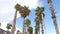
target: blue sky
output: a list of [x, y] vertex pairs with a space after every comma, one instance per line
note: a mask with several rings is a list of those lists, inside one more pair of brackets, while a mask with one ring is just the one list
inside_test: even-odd
[[[43, 0], [42, 2], [44, 3], [45, 11], [44, 10], [45, 16], [44, 20], [45, 26], [45, 34], [55, 34], [55, 30], [52, 18], [51, 19], [51, 15], [48, 3], [47, 4], [47, 0]], [[60, 18], [60, 13], [59, 15], [60, 11], [59, 13], [60, 8], [58, 7], [60, 7], [59, 0], [53, 0], [53, 5], [56, 13], [56, 17], [59, 29], [60, 31], [60, 23], [59, 18], [60, 20], [59, 16]], [[27, 18], [31, 20], [31, 25], [34, 29], [35, 25], [34, 18], [36, 17], [35, 14], [35, 9], [31, 9], [31, 13], [30, 14]], [[17, 19], [17, 25], [16, 26], [22, 29], [23, 19], [24, 18], [20, 17]]]
[[[50, 13], [49, 5], [48, 5], [47, 0], [46, 1], [43, 1], [45, 4], [44, 4], [45, 10], [44, 13], [45, 13], [45, 18], [44, 18], [45, 27], [47, 28], [45, 30], [46, 30], [46, 34], [49, 34], [50, 33], [50, 34], [55, 34], [55, 29], [54, 29], [54, 25], [51, 17], [51, 13]], [[59, 17], [60, 17], [60, 14], [59, 14], [60, 13], [59, 10], [60, 10], [59, 6], [60, 7], [59, 0], [53, 0], [53, 5], [56, 13], [57, 23], [58, 23], [59, 29], [60, 30], [60, 21], [59, 20], [60, 18]], [[30, 16], [28, 17], [31, 20], [31, 25], [33, 27], [35, 26], [34, 18], [35, 18], [35, 12], [34, 9], [31, 9], [31, 13], [30, 13]], [[17, 26], [17, 27], [20, 27], [20, 26]], [[19, 18], [18, 19], [19, 19]], [[19, 20], [20, 21], [20, 20]]]
[[[31, 0], [30, 0], [30, 2], [29, 1], [27, 3], [25, 3], [27, 0], [26, 1], [24, 0], [25, 2], [24, 3], [22, 3], [22, 1], [21, 1], [21, 5], [24, 5], [24, 3], [28, 6], [30, 7], [30, 10], [31, 10], [30, 15], [26, 17], [27, 20], [27, 18], [31, 20], [31, 25], [33, 28], [35, 28], [35, 22], [34, 19], [36, 16], [35, 16], [35, 9], [37, 6], [35, 6], [35, 5], [39, 5], [40, 6], [40, 5], [45, 7], [44, 13], [45, 13], [44, 23], [45, 23], [45, 34], [55, 34], [55, 28], [54, 27], [53, 21], [51, 17], [52, 16], [50, 11], [49, 6], [47, 2], [47, 0], [40, 0], [40, 1], [39, 0], [35, 0], [35, 1], [34, 0], [31, 2]], [[3, 1], [1, 0], [0, 2], [2, 3], [0, 3], [2, 7], [0, 7], [0, 8], [2, 8], [0, 11], [2, 11], [2, 12], [0, 12], [0, 16], [2, 16], [2, 17], [0, 17], [1, 20], [0, 21], [5, 23], [6, 22], [9, 21], [9, 23], [13, 23], [14, 13], [13, 12], [15, 12], [14, 6], [16, 3], [19, 3], [20, 4], [20, 2], [19, 2], [20, 0], [17, 1], [17, 0], [16, 0], [14, 2], [11, 0], [11, 1], [8, 0], [5, 1], [4, 0]], [[58, 26], [60, 31], [60, 18], [59, 17], [60, 17], [60, 4], [59, 4], [60, 3], [60, 0], [52, 0], [53, 1], [53, 5], [56, 13], [56, 19], [57, 19]], [[23, 27], [23, 20], [25, 20], [18, 14], [18, 17], [16, 21], [16, 27], [22, 30], [22, 27]], [[6, 14], [6, 15], [4, 19], [1, 18]], [[33, 3], [34, 5], [31, 4], [29, 5], [28, 3], [30, 3], [31, 2], [31, 3]], [[7, 11], [7, 12], [5, 12], [2, 9], [5, 9], [5, 11]], [[7, 9], [5, 9], [7, 5], [8, 7]], [[5, 8], [3, 8], [3, 5], [5, 6]], [[9, 18], [6, 18], [6, 16], [8, 16]], [[13, 8], [11, 8], [12, 6]], [[9, 10], [10, 12], [8, 12]], [[10, 13], [9, 15], [8, 13]], [[5, 18], [7, 19], [5, 20]], [[10, 2], [10, 5], [9, 5]], [[10, 20], [7, 20], [10, 19]], [[6, 3], [7, 2], [7, 4]], [[34, 7], [32, 8], [32, 7]], [[12, 12], [12, 11], [14, 11]], [[11, 1], [12, 1], [12, 2]], [[33, 2], [34, 1], [34, 2]], [[36, 1], [37, 1], [37, 2]], [[37, 3], [37, 4], [36, 3]], [[4, 4], [5, 4], [5, 5]], [[10, 8], [10, 9], [9, 9]], [[8, 14], [8, 15], [7, 15]], [[11, 17], [10, 16], [11, 16]], [[12, 16], [13, 16], [13, 17]], [[20, 16], [20, 17], [19, 16]], [[3, 21], [2, 21], [3, 20]]]
[[[6, 29], [7, 23], [10, 23], [13, 24], [14, 14], [15, 14], [15, 11], [16, 11], [14, 7], [16, 5], [16, 3], [19, 3], [20, 5], [22, 5], [22, 6], [26, 5], [26, 6], [29, 6], [29, 8], [30, 10], [33, 11], [31, 10], [33, 7], [35, 9], [37, 6], [40, 6], [40, 7], [43, 6], [43, 2], [41, 1], [39, 2], [39, 0], [0, 0], [0, 10], [1, 12], [0, 12], [0, 21], [2, 25], [1, 26], [2, 29], [4, 29], [4, 30], [8, 30]], [[16, 30], [20, 30], [21, 31], [22, 30], [23, 18], [20, 15], [19, 13], [17, 14], [17, 24], [16, 24]], [[33, 14], [34, 12], [32, 12], [30, 13], [31, 15], [33, 14], [33, 16], [29, 17], [31, 21], [31, 18], [33, 19], [32, 17], [35, 15]], [[32, 5], [32, 6], [31, 5]], [[32, 14], [31, 13], [32, 13]], [[28, 18], [28, 17], [27, 17]], [[32, 21], [33, 22], [33, 21]], [[19, 24], [20, 23], [20, 24]], [[4, 27], [3, 27], [4, 26]]]

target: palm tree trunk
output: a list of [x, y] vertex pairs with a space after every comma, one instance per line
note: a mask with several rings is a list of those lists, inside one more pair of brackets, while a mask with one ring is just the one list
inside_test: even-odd
[[28, 34], [28, 30], [29, 26], [28, 24], [26, 30], [27, 30], [27, 34]]
[[23, 24], [23, 34], [24, 34], [24, 22]]
[[43, 23], [41, 23], [42, 33], [43, 34], [44, 34]]
[[16, 10], [14, 18], [13, 27], [12, 25], [11, 33], [9, 34], [14, 34], [16, 22], [17, 12], [17, 10]]
[[52, 4], [52, 0], [48, 0], [48, 3], [50, 7], [51, 12], [54, 25], [56, 30], [56, 34], [59, 34], [59, 31], [57, 23], [56, 18], [54, 11], [53, 5]]
[[39, 30], [38, 31], [39, 27], [38, 29], [39, 25], [37, 23], [35, 29], [35, 34], [38, 34]]
[[39, 25], [39, 34], [40, 34], [40, 23]]
[[27, 33], [26, 32], [25, 28], [25, 24], [24, 21], [25, 23], [25, 19], [24, 17], [23, 28], [23, 34]]
[[35, 29], [35, 34], [40, 34], [40, 20], [39, 23], [37, 21]]
[[27, 31], [26, 26], [28, 26], [24, 23], [25, 24], [24, 27], [25, 34], [27, 34], [27, 32], [26, 29]]
[[35, 29], [35, 34], [38, 34], [37, 29]]
[[41, 22], [42, 34], [44, 34], [44, 30], [43, 21], [43, 14], [41, 14], [42, 19]]

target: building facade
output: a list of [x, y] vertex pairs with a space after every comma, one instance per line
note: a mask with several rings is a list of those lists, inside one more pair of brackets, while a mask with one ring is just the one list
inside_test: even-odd
[[10, 32], [8, 31], [6, 31], [0, 28], [0, 34], [10, 34]]

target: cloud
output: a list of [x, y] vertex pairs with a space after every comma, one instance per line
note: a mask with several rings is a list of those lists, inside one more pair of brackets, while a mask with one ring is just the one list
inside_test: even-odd
[[[0, 21], [2, 23], [2, 26], [1, 27], [2, 29], [7, 30], [6, 28], [6, 24], [9, 23], [12, 20], [14, 19], [15, 9], [14, 7], [16, 3], [19, 3], [20, 5], [24, 6], [24, 5], [29, 6], [30, 9], [34, 8], [35, 9], [37, 6], [42, 6], [42, 3], [39, 4], [38, 0], [0, 0]], [[20, 14], [19, 13], [17, 14], [17, 18], [20, 17]], [[17, 30], [21, 30], [18, 27]], [[3, 25], [3, 24], [5, 24]], [[3, 26], [4, 26], [4, 27]]]
[[[16, 3], [18, 3], [22, 5], [23, 6], [24, 5], [29, 6], [30, 10], [32, 8], [36, 8], [39, 4], [38, 5], [38, 0], [0, 0], [0, 22], [8, 22], [12, 20], [13, 20], [15, 12], [15, 8], [14, 7]], [[17, 18], [20, 16], [19, 13], [18, 14]], [[39, 5], [42, 6], [42, 5], [43, 4]]]
[[7, 30], [6, 25], [7, 27], [7, 23], [1, 23], [1, 27], [0, 28], [4, 30]]
[[[4, 23], [2, 22], [8, 22], [14, 19], [15, 10], [14, 7], [14, 2], [13, 5], [11, 1], [0, 1], [0, 22]], [[18, 18], [20, 16], [18, 12], [17, 17]]]

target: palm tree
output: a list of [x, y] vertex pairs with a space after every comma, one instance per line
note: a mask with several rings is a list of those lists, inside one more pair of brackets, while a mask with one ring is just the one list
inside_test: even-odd
[[28, 28], [31, 23], [29, 19], [27, 19], [26, 18], [25, 23], [27, 26]]
[[54, 25], [55, 26], [56, 34], [59, 34], [59, 31], [57, 23], [55, 14], [54, 9], [52, 4], [52, 0], [48, 0], [48, 2], [51, 12]]
[[40, 27], [40, 23], [42, 26], [42, 34], [44, 34], [43, 27], [43, 21], [42, 23], [43, 19], [44, 15], [45, 16], [43, 12], [44, 12], [44, 7], [37, 7], [36, 10], [36, 15], [38, 20], [37, 21], [39, 22], [36, 22], [36, 25], [39, 25], [35, 27], [38, 27], [36, 31], [37, 34], [38, 34]]
[[[27, 29], [26, 27], [26, 31], [31, 23], [29, 19], [26, 19], [25, 22]], [[28, 33], [28, 32], [27, 31], [27, 33]]]
[[[28, 16], [30, 12], [30, 11], [27, 6], [22, 7], [21, 5], [20, 7], [20, 12], [19, 10], [20, 15], [24, 18], [24, 22], [26, 17], [27, 16]], [[24, 30], [26, 30], [24, 26], [26, 25], [23, 23], [23, 34], [24, 34]]]
[[28, 16], [30, 12], [30, 11], [27, 6], [22, 7], [21, 5], [20, 7], [20, 11], [19, 12], [21, 16], [25, 19], [27, 15]]
[[33, 34], [33, 28], [30, 26], [28, 29], [29, 34]]
[[15, 5], [16, 12], [15, 13], [13, 25], [11, 30], [11, 34], [14, 34], [16, 22], [17, 11], [19, 11], [19, 9], [20, 5], [18, 4]]
[[11, 29], [12, 25], [8, 23], [6, 27], [8, 30]]
[[20, 34], [20, 31], [18, 29], [16, 34]]

